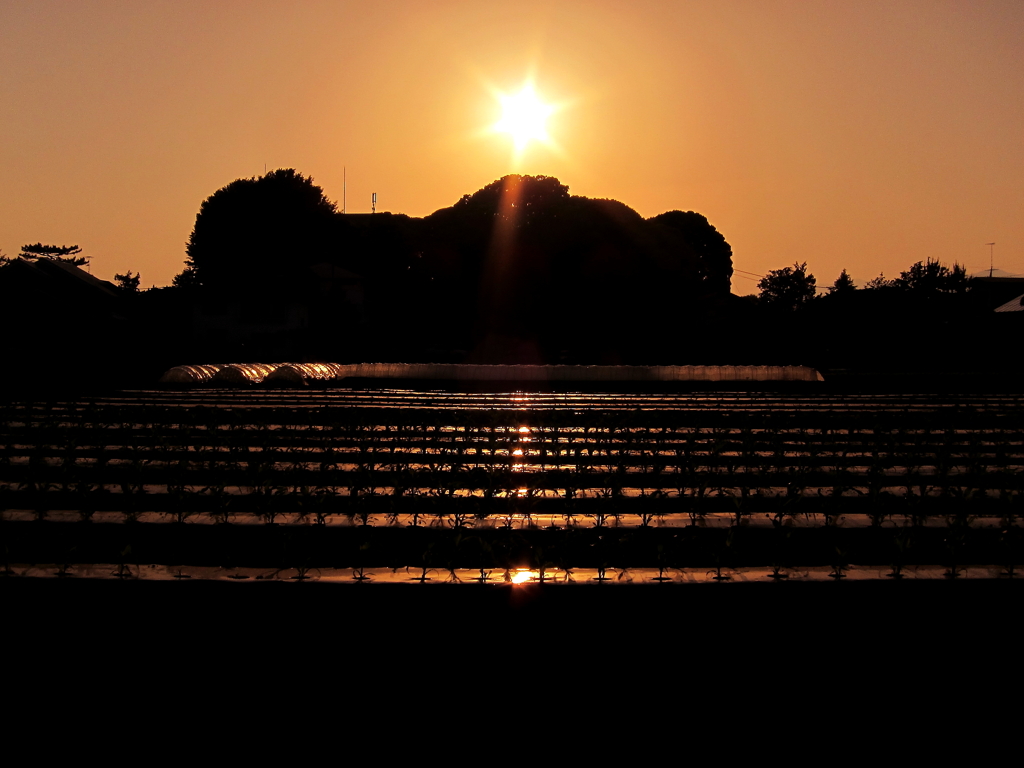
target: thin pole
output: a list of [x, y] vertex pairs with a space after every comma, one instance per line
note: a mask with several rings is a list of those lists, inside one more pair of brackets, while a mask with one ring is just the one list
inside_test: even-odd
[[343, 166], [343, 214], [346, 213], [347, 189], [347, 167]]
[[990, 247], [990, 273], [989, 277], [992, 278], [994, 269], [993, 268], [993, 263], [994, 265], [993, 258], [994, 242], [986, 244]]

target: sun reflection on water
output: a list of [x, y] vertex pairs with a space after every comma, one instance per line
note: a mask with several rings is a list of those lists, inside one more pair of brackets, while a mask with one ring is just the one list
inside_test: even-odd
[[515, 573], [512, 575], [511, 582], [514, 584], [521, 584], [528, 583], [537, 579], [539, 575], [537, 572], [526, 569], [517, 569]]

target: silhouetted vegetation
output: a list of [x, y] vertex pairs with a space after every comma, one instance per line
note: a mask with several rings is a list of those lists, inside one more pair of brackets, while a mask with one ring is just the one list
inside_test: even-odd
[[645, 356], [666, 356], [687, 346], [677, 328], [718, 312], [730, 297], [731, 249], [723, 236], [699, 213], [675, 211], [647, 220], [620, 202], [573, 196], [556, 178], [509, 175], [420, 220], [399, 214], [341, 214], [313, 181], [292, 170], [278, 170], [259, 178], [237, 180], [203, 202], [187, 247], [187, 268], [175, 278], [174, 287], [192, 291], [204, 307], [229, 311], [232, 303], [250, 304], [246, 313], [284, 311], [290, 304], [303, 319], [301, 335], [284, 329], [292, 356], [352, 358], [366, 355], [386, 359], [511, 362], [636, 361]]
[[[715, 292], [702, 279], [702, 259], [684, 230], [668, 223], [647, 221], [629, 207], [613, 200], [596, 200], [573, 196], [554, 178], [509, 176], [425, 218], [421, 238], [423, 249], [416, 269], [422, 290], [421, 313], [432, 333], [450, 339], [480, 361], [507, 359], [529, 362], [554, 362], [561, 359], [618, 360], [642, 349], [650, 353], [671, 340], [681, 321], [707, 293]], [[706, 274], [732, 270], [725, 240], [717, 253], [708, 247]], [[705, 239], [716, 232], [706, 223]]]
[[845, 268], [841, 273], [833, 285], [827, 289], [830, 295], [839, 295], [843, 296], [848, 295], [855, 291], [856, 287], [852, 279]]
[[702, 291], [711, 294], [729, 294], [732, 274], [732, 249], [721, 233], [701, 214], [691, 211], [671, 211], [654, 217], [650, 221], [673, 228], [680, 233], [687, 244], [698, 257], [698, 272]]
[[240, 179], [217, 191], [202, 203], [186, 248], [187, 265], [203, 288], [221, 295], [247, 295], [253, 291], [262, 292], [271, 285], [278, 293], [298, 287], [302, 277], [301, 267], [323, 258], [333, 248], [331, 233], [335, 220], [336, 207], [312, 181], [292, 169], [273, 171], [260, 178]]
[[770, 272], [758, 282], [758, 286], [760, 293], [759, 297], [762, 304], [770, 308], [792, 311], [814, 299], [816, 294], [816, 281], [815, 276], [807, 272], [807, 263], [803, 263]]
[[[894, 395], [896, 375], [883, 379], [884, 395], [844, 397], [843, 373], [916, 373], [935, 392], [932, 372], [1016, 372], [1013, 349], [999, 356], [1002, 340], [1015, 338], [1021, 318], [991, 312], [1017, 284], [968, 280], [964, 269], [928, 260], [859, 291], [845, 269], [822, 297], [805, 262], [771, 272], [759, 283], [760, 297], [731, 295], [732, 251], [724, 236], [695, 211], [672, 211], [646, 220], [623, 203], [573, 196], [556, 178], [508, 176], [426, 217], [340, 214], [313, 180], [287, 170], [232, 183], [204, 201], [188, 244], [188, 262], [171, 287], [140, 291], [141, 276], [129, 270], [109, 283], [84, 272], [78, 246], [26, 246], [20, 259], [0, 259], [0, 321], [13, 332], [6, 353], [17, 365], [4, 384], [23, 387], [17, 398], [0, 398], [0, 511], [5, 511], [5, 573], [45, 568], [64, 583], [105, 563], [113, 579], [139, 579], [146, 565], [177, 569], [176, 579], [219, 566], [238, 578], [313, 580], [328, 572], [359, 583], [404, 573], [406, 581], [474, 580], [507, 584], [517, 568], [533, 568], [536, 581], [778, 581], [853, 580], [870, 572], [894, 582], [941, 567], [948, 580], [1012, 578], [1021, 566], [1020, 396], [965, 396], [958, 380], [949, 396]], [[171, 364], [263, 359], [283, 360], [493, 362], [806, 364], [825, 369], [826, 383], [803, 383], [789, 394], [758, 385], [754, 392], [571, 396], [530, 409], [521, 397], [345, 390], [322, 393], [114, 393], [113, 387], [151, 386]], [[77, 397], [40, 397], [41, 386], [106, 389]]]
[[132, 273], [130, 269], [124, 274], [114, 274], [115, 282], [120, 289], [126, 293], [138, 293], [141, 279], [140, 273]]
[[914, 292], [919, 295], [964, 294], [971, 288], [971, 282], [964, 267], [955, 263], [951, 269], [937, 260], [916, 261], [908, 270], [901, 272], [899, 277], [888, 281], [882, 274], [867, 283], [866, 288], [871, 290], [892, 289]]
[[5, 354], [11, 362], [5, 384], [9, 386], [30, 385], [49, 379], [57, 386], [74, 386], [76, 380], [101, 370], [126, 351], [117, 344], [124, 340], [129, 329], [120, 291], [112, 284], [96, 278], [80, 268], [86, 261], [77, 246], [49, 246], [37, 244], [24, 247], [20, 257], [8, 261], [0, 271], [0, 322], [10, 331], [5, 337]]
[[78, 245], [68, 246], [45, 245], [41, 243], [23, 245], [21, 250], [20, 257], [31, 261], [41, 258], [46, 258], [56, 261], [70, 264], [74, 266], [83, 266], [88, 263], [88, 258], [79, 255], [82, 250]]
[[[342, 214], [314, 180], [288, 168], [228, 184], [203, 201], [188, 241], [186, 265], [171, 287], [142, 291], [140, 275], [129, 270], [108, 284], [76, 268], [87, 262], [78, 245], [25, 244], [18, 259], [1, 258], [6, 321], [27, 330], [17, 343], [18, 353], [46, 367], [56, 351], [86, 368], [104, 368], [114, 379], [131, 370], [147, 382], [175, 364], [248, 360], [521, 363], [810, 365], [828, 371], [1017, 370], [1016, 362], [1000, 352], [1003, 335], [1016, 332], [1023, 313], [995, 313], [991, 310], [1024, 292], [1013, 280], [970, 280], [962, 266], [920, 260], [891, 280], [881, 274], [858, 290], [846, 268], [822, 295], [806, 262], [771, 271], [759, 281], [757, 296], [731, 294], [732, 249], [723, 235], [699, 212], [675, 210], [646, 219], [620, 201], [574, 196], [557, 178], [508, 175], [421, 219], [393, 213]], [[96, 344], [89, 348], [72, 340], [85, 330]]]
[[[574, 408], [524, 407], [510, 396], [454, 394], [437, 407], [425, 392], [350, 392], [206, 397], [203, 408], [181, 394], [0, 404], [0, 508], [18, 519], [3, 521], [14, 563], [49, 563], [66, 576], [69, 564], [111, 563], [116, 578], [138, 577], [137, 563], [260, 568], [306, 578], [317, 569], [347, 569], [352, 580], [365, 581], [369, 569], [405, 572], [405, 581], [423, 581], [461, 569], [502, 584], [511, 569], [532, 567], [540, 581], [550, 569], [598, 582], [646, 569], [648, 580], [726, 580], [740, 568], [763, 583], [813, 568], [838, 580], [854, 567], [897, 581], [908, 571], [942, 566], [950, 580], [962, 577], [964, 566], [983, 567], [973, 577], [1011, 576], [1021, 565], [1020, 521], [1024, 490], [1018, 470], [1024, 403], [1019, 396], [879, 396], [762, 392], [762, 409], [737, 408], [732, 395], [573, 396]], [[217, 525], [182, 525], [204, 519]]]

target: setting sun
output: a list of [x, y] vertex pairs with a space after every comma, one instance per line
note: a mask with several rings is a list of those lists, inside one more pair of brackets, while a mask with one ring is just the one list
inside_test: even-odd
[[551, 106], [544, 104], [537, 96], [531, 84], [525, 84], [518, 94], [500, 96], [503, 112], [502, 119], [493, 127], [496, 131], [511, 134], [517, 151], [522, 151], [531, 139], [549, 143], [546, 125], [547, 119], [554, 110]]

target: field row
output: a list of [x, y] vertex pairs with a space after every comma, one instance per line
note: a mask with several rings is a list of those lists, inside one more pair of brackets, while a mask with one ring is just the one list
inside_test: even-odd
[[665, 492], [631, 489], [577, 490], [570, 494], [527, 488], [511, 488], [491, 493], [466, 491], [447, 492], [436, 488], [403, 489], [401, 493], [382, 493], [380, 489], [339, 489], [338, 493], [223, 487], [133, 487], [74, 486], [39, 489], [4, 489], [0, 495], [0, 519], [15, 520], [194, 522], [395, 526], [439, 525], [458, 528], [511, 525], [554, 527], [648, 527], [697, 526], [770, 524], [779, 527], [825, 527], [837, 525], [937, 525], [966, 524], [1015, 526], [1024, 515], [1024, 492], [974, 489], [940, 492], [929, 488], [868, 491], [857, 489], [799, 489], [779, 487], [766, 492], [716, 488], [694, 493]]
[[[829, 394], [810, 387], [798, 392], [747, 391], [635, 393], [625, 392], [465, 392], [394, 389], [343, 389], [278, 392], [244, 389], [233, 390], [215, 389], [193, 389], [186, 392], [171, 390], [138, 390], [95, 399], [93, 403], [108, 407], [114, 405], [134, 405], [186, 407], [280, 407], [291, 408], [332, 407], [423, 408], [439, 410], [473, 410], [477, 409], [524, 410], [572, 409], [614, 411], [625, 409], [763, 411], [895, 412], [906, 411], [946, 412], [959, 409], [996, 409], [1003, 412], [1024, 408], [1024, 397], [1017, 395], [983, 395], [967, 393], [954, 395], [918, 394]], [[80, 408], [80, 402], [64, 402], [65, 407]]]
[[760, 569], [776, 579], [796, 569], [826, 569], [838, 580], [849, 566], [884, 568], [897, 579], [907, 568], [941, 566], [953, 577], [969, 566], [1012, 573], [1024, 560], [1024, 397], [832, 396], [810, 393], [621, 394], [451, 393], [389, 390], [276, 392], [238, 390], [211, 392], [136, 392], [78, 401], [0, 404], [0, 524], [7, 563], [50, 563], [64, 575], [97, 563], [116, 564], [122, 575], [143, 562], [162, 567], [292, 569], [294, 576], [341, 568], [355, 581], [387, 570], [425, 579], [464, 574], [586, 574], [599, 580], [633, 572], [658, 580], [701, 570], [719, 579], [730, 568]]
[[646, 449], [677, 454], [693, 451], [781, 452], [793, 450], [836, 453], [852, 451], [905, 450], [909, 448], [965, 450], [989, 446], [1021, 448], [1024, 443], [1020, 429], [962, 429], [928, 430], [832, 429], [827, 431], [804, 429], [773, 430], [732, 428], [627, 428], [615, 429], [536, 427], [498, 428], [432, 427], [427, 425], [346, 427], [290, 427], [265, 424], [232, 428], [184, 427], [157, 423], [147, 424], [109, 425], [68, 423], [54, 426], [0, 424], [0, 435], [7, 446], [65, 446], [177, 448], [184, 447], [279, 447], [294, 450], [302, 448], [350, 448], [364, 445], [378, 453], [400, 449], [443, 451], [506, 449], [528, 443], [533, 451]]
[[152, 504], [129, 508], [100, 504], [78, 508], [60, 509], [7, 508], [0, 513], [0, 521], [26, 522], [43, 520], [56, 523], [151, 524], [187, 523], [193, 525], [304, 525], [390, 527], [430, 527], [474, 529], [513, 528], [523, 529], [610, 528], [621, 529], [650, 527], [679, 529], [688, 527], [723, 528], [738, 526], [753, 528], [820, 528], [825, 527], [897, 529], [912, 526], [938, 528], [960, 525], [976, 528], [1006, 527], [1018, 524], [1018, 511], [1001, 504], [978, 504], [969, 515], [958, 518], [956, 508], [925, 505], [904, 506], [893, 504], [869, 514], [854, 504], [826, 509], [821, 504], [753, 511], [712, 504], [688, 510], [655, 510], [624, 505], [612, 510], [608, 506], [524, 505], [516, 503], [490, 505], [485, 514], [478, 508], [453, 509], [450, 505], [410, 505], [401, 510], [373, 504], [341, 505], [332, 509], [281, 511], [254, 507], [211, 510], [167, 505], [157, 500]]
[[[33, 579], [107, 579], [153, 581], [305, 582], [343, 584], [501, 585], [510, 587], [539, 584], [562, 585], [603, 584], [614, 585], [742, 583], [774, 582], [807, 583], [837, 581], [859, 582], [891, 580], [928, 581], [952, 578], [953, 571], [948, 566], [917, 564], [903, 567], [850, 565], [805, 567], [738, 566], [719, 569], [699, 567], [660, 568], [644, 567], [616, 568], [523, 568], [371, 567], [286, 567], [237, 567], [149, 564], [132, 561], [90, 564], [50, 563], [12, 563], [6, 573], [11, 576]], [[956, 566], [956, 579], [969, 581], [1013, 578], [1017, 574], [1004, 566]]]
[[422, 446], [383, 449], [370, 445], [332, 446], [320, 449], [310, 446], [282, 448], [192, 445], [188, 446], [59, 446], [14, 444], [0, 449], [0, 467], [172, 467], [201, 470], [218, 466], [229, 472], [242, 468], [268, 470], [420, 471], [442, 469], [453, 471], [511, 469], [515, 471], [556, 470], [687, 473], [774, 470], [844, 470], [861, 473], [882, 469], [902, 468], [957, 473], [968, 471], [1018, 471], [1024, 461], [1024, 451], [1017, 445], [993, 444], [968, 448], [916, 446], [895, 449], [891, 446], [862, 446], [860, 450], [825, 451], [807, 450], [794, 446], [777, 451], [730, 450], [728, 446], [710, 446], [705, 449], [667, 450], [654, 447], [579, 447], [556, 449], [517, 444], [500, 447], [452, 449]]
[[893, 425], [917, 429], [956, 429], [1019, 428], [1024, 422], [1024, 410], [1019, 403], [983, 402], [907, 407], [879, 404], [853, 408], [824, 404], [817, 408], [752, 403], [749, 408], [724, 405], [685, 409], [669, 403], [621, 404], [614, 408], [603, 402], [568, 404], [564, 407], [536, 407], [529, 403], [506, 407], [483, 405], [477, 408], [440, 407], [424, 402], [395, 408], [375, 399], [362, 403], [270, 402], [251, 399], [236, 401], [229, 398], [209, 401], [190, 400], [147, 403], [129, 400], [121, 402], [85, 401], [80, 402], [10, 403], [0, 406], [0, 424], [21, 424], [33, 427], [84, 425], [103, 426], [164, 423], [188, 427], [247, 426], [335, 426], [343, 428], [414, 425], [437, 427], [475, 427], [517, 429], [522, 426], [597, 429], [622, 428], [727, 427], [801, 428], [817, 430]]
[[172, 566], [270, 567], [278, 569], [373, 568], [433, 570], [474, 569], [485, 571], [595, 569], [599, 571], [656, 568], [664, 572], [681, 569], [772, 568], [777, 574], [789, 569], [829, 566], [839, 573], [850, 566], [888, 566], [895, 574], [916, 566], [942, 565], [954, 573], [965, 567], [999, 567], [1012, 573], [1020, 566], [1023, 542], [1020, 528], [950, 526], [939, 528], [912, 525], [895, 528], [760, 528], [751, 526], [666, 528], [577, 528], [553, 529], [502, 527], [466, 530], [437, 526], [401, 527], [249, 526], [227, 525], [119, 525], [5, 521], [5, 567], [13, 563], [57, 563], [66, 569], [75, 564], [108, 563], [151, 563]]
[[246, 468], [211, 462], [200, 464], [145, 465], [15, 464], [0, 467], [0, 489], [7, 491], [28, 490], [32, 491], [114, 489], [128, 495], [152, 486], [179, 489], [240, 489], [244, 492], [266, 495], [358, 495], [362, 493], [399, 496], [415, 493], [452, 496], [460, 492], [486, 494], [519, 492], [533, 494], [543, 492], [568, 497], [585, 490], [611, 496], [626, 491], [660, 491], [677, 496], [702, 496], [713, 490], [721, 495], [777, 495], [780, 488], [786, 495], [841, 495], [850, 489], [869, 494], [897, 488], [922, 495], [994, 491], [1012, 495], [1024, 491], [1024, 474], [1019, 467], [945, 467], [940, 471], [933, 467], [822, 469], [788, 466], [760, 471], [747, 467], [725, 469], [696, 465], [673, 471], [628, 470], [622, 465], [559, 469], [535, 467], [528, 471], [515, 465], [507, 468], [463, 468], [445, 463], [421, 469], [357, 468], [350, 471], [334, 468], [274, 468], [270, 464], [255, 463]]

